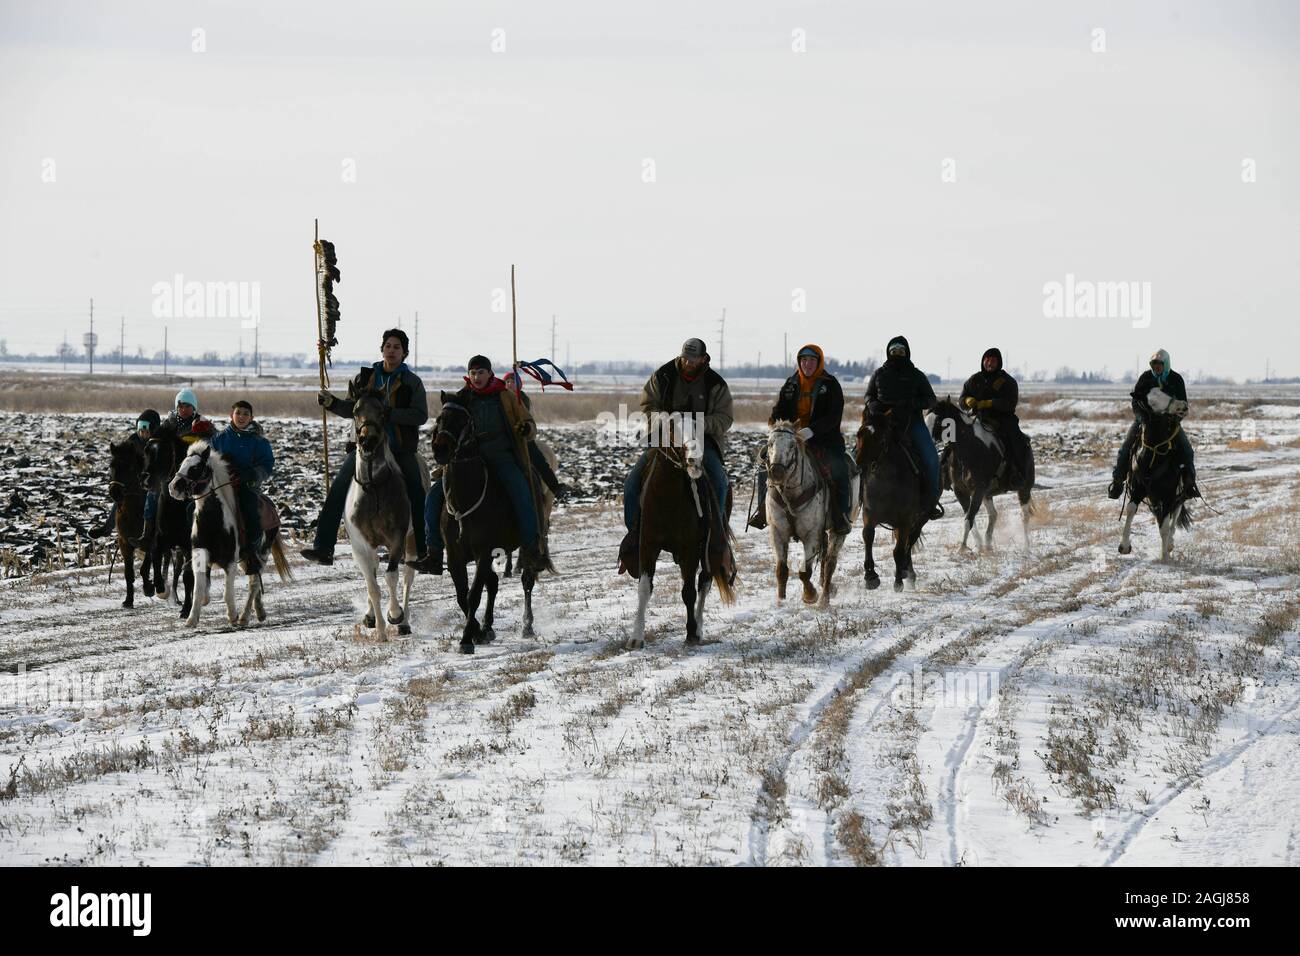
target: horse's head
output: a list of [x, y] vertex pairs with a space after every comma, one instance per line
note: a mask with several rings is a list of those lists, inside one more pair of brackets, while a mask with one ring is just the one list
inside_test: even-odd
[[139, 493], [144, 459], [140, 444], [132, 438], [119, 442], [110, 442], [109, 487], [109, 495], [114, 502], [121, 503], [129, 493]]
[[145, 444], [143, 452], [143, 466], [140, 477], [142, 485], [148, 490], [159, 490], [169, 479], [174, 472], [178, 453], [178, 441], [171, 436], [163, 435], [152, 438]]
[[937, 401], [927, 414], [925, 419], [927, 428], [934, 439], [945, 443], [955, 440], [958, 427], [963, 424], [969, 424], [972, 419], [948, 396], [941, 400]]
[[456, 401], [443, 390], [440, 394], [441, 408], [435, 422], [432, 444], [434, 459], [439, 465], [444, 465], [460, 455], [462, 446], [472, 446], [475, 437], [472, 418], [467, 408]]
[[354, 405], [353, 416], [358, 448], [361, 454], [368, 457], [378, 452], [386, 438], [386, 429], [389, 412], [389, 407], [383, 394], [375, 390], [368, 390], [357, 399]]
[[791, 471], [796, 468], [803, 445], [803, 440], [799, 437], [796, 424], [788, 421], [777, 421], [772, 424], [769, 432], [766, 449], [765, 458], [769, 478], [777, 483], [782, 482]]
[[210, 447], [206, 441], [199, 441], [190, 446], [189, 452], [178, 468], [175, 476], [168, 485], [168, 490], [172, 497], [178, 500], [202, 496], [210, 489], [214, 476]]

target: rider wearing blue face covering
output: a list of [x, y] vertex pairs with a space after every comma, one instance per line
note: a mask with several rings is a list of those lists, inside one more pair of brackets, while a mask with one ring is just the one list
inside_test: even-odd
[[886, 360], [872, 375], [866, 391], [866, 413], [872, 417], [881, 418], [895, 417], [902, 420], [901, 429], [920, 456], [923, 482], [922, 509], [933, 520], [943, 516], [937, 502], [941, 493], [938, 455], [935, 444], [926, 427], [922, 416], [936, 403], [936, 397], [928, 378], [911, 361], [910, 347], [905, 337], [899, 335], [890, 340], [886, 349]]
[[[1151, 355], [1148, 369], [1139, 377], [1131, 395], [1131, 403], [1135, 418], [1120, 448], [1108, 492], [1110, 499], [1118, 499], [1123, 492], [1125, 480], [1129, 472], [1132, 449], [1139, 436], [1142, 425], [1153, 412], [1148, 400], [1151, 392], [1157, 388], [1172, 399], [1187, 403], [1187, 393], [1183, 378], [1171, 368], [1169, 353], [1162, 348]], [[1190, 498], [1202, 497], [1197, 486], [1193, 449], [1185, 431], [1180, 428], [1174, 441], [1174, 452], [1184, 471], [1189, 489], [1186, 495]]]

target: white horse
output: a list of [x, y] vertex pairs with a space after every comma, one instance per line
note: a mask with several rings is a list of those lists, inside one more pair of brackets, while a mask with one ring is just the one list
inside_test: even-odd
[[[402, 600], [398, 600], [398, 567], [403, 557], [414, 558], [417, 549], [414, 534], [423, 532], [423, 514], [412, 514], [401, 470], [389, 446], [386, 431], [388, 406], [382, 393], [371, 391], [356, 400], [353, 416], [356, 429], [356, 466], [345, 502], [345, 518], [349, 541], [354, 558], [364, 577], [368, 594], [368, 610], [362, 621], [364, 627], [374, 627], [377, 639], [387, 639], [385, 615], [381, 613], [382, 598], [377, 579], [380, 548], [387, 550], [386, 571], [389, 595], [387, 623], [396, 626], [400, 635], [411, 634], [408, 615], [414, 570], [409, 564], [402, 568], [403, 577]], [[429, 484], [427, 465], [418, 456], [423, 488], [427, 492]]]
[[[201, 608], [209, 602], [210, 573], [213, 568], [219, 568], [225, 572], [225, 601], [231, 626], [242, 627], [248, 623], [250, 611], [255, 610], [258, 621], [266, 620], [266, 613], [262, 603], [263, 585], [260, 573], [248, 574], [249, 594], [241, 614], [236, 613], [234, 588], [239, 556], [239, 510], [233, 488], [234, 479], [223, 455], [212, 451], [207, 441], [198, 441], [193, 444], [168, 487], [170, 495], [177, 500], [193, 499], [195, 503], [191, 560], [196, 589], [186, 625], [192, 627], [198, 624]], [[273, 527], [263, 518], [263, 546], [258, 558], [264, 566], [270, 557], [281, 580], [288, 581], [290, 576], [277, 522]]]
[[[798, 574], [803, 586], [803, 601], [810, 604], [818, 601], [818, 593], [811, 581], [813, 564], [821, 560], [821, 593], [819, 607], [829, 607], [832, 588], [832, 579], [846, 534], [834, 534], [831, 510], [834, 506], [834, 487], [821, 480], [819, 468], [798, 432], [797, 425], [788, 421], [777, 421], [771, 426], [764, 454], [764, 463], [768, 474], [766, 505], [772, 547], [776, 562], [777, 601], [784, 600], [789, 573], [788, 558], [789, 543], [792, 538], [802, 543], [804, 551], [803, 568]], [[850, 479], [851, 512], [848, 518], [851, 526], [857, 519], [860, 507], [858, 476], [854, 473]]]

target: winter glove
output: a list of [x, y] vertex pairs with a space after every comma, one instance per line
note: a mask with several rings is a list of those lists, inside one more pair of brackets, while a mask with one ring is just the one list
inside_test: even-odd
[[534, 423], [527, 421], [522, 421], [516, 427], [516, 433], [525, 440], [531, 439], [534, 433], [535, 429]]
[[982, 411], [993, 407], [993, 400], [989, 399], [979, 400], [974, 406]]
[[972, 396], [966, 396], [963, 400], [963, 404], [969, 409], [974, 408], [976, 404], [977, 400]]
[[318, 396], [318, 404], [327, 409], [331, 407], [337, 399], [327, 390], [321, 389]]
[[203, 438], [211, 436], [214, 430], [211, 422], [205, 419], [196, 422], [192, 425], [190, 431], [191, 435], [197, 436]]
[[797, 433], [798, 437], [805, 441], [805, 442], [813, 438], [813, 433], [812, 429], [808, 427], [803, 427]]

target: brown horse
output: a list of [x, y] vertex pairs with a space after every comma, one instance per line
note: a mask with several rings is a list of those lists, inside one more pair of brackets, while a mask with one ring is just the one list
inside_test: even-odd
[[703, 633], [703, 612], [711, 580], [717, 587], [721, 600], [728, 605], [734, 602], [734, 574], [728, 570], [730, 541], [711, 541], [712, 509], [723, 507], [726, 518], [718, 523], [729, 540], [731, 534], [727, 528], [730, 511], [730, 493], [725, 504], [715, 502], [703, 475], [703, 441], [686, 441], [683, 445], [651, 447], [640, 489], [638, 608], [633, 633], [625, 645], [628, 650], [644, 647], [645, 619], [659, 553], [668, 552], [680, 568], [683, 584], [681, 594], [687, 613], [686, 644], [700, 644]]
[[[145, 463], [143, 445], [132, 436], [121, 442], [110, 442], [109, 496], [116, 505], [115, 526], [118, 546], [122, 555], [127, 592], [121, 607], [132, 608], [134, 604], [135, 572], [135, 550], [129, 539], [138, 533], [142, 525], [145, 493], [141, 477]], [[141, 558], [142, 585], [146, 596], [152, 596], [154, 588], [149, 572], [149, 555], [142, 551]]]

